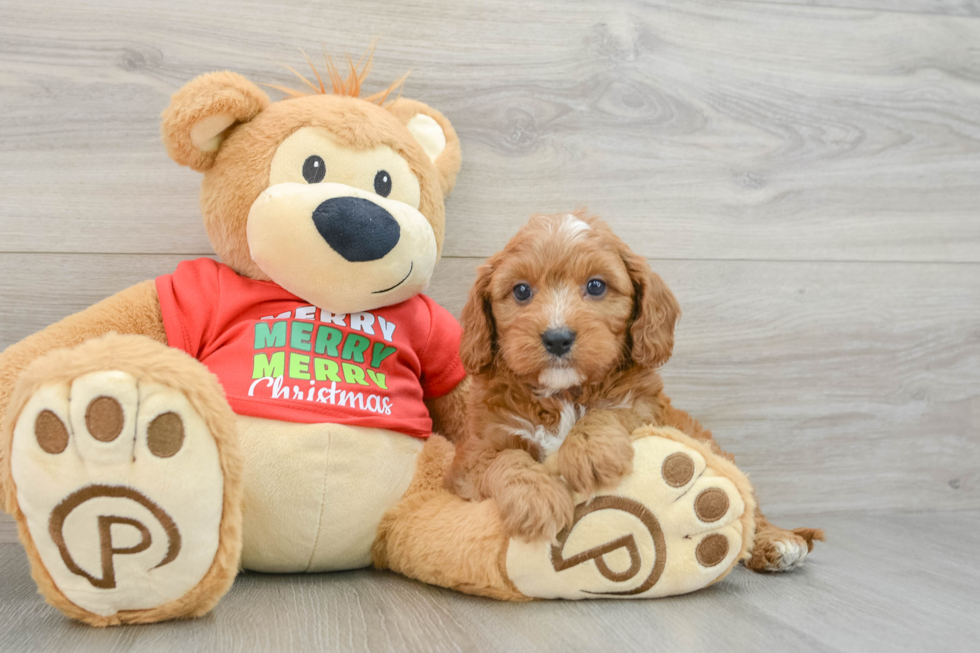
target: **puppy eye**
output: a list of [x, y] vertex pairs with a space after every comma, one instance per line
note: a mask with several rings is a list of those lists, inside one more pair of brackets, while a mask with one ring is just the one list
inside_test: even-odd
[[532, 292], [529, 285], [521, 283], [514, 286], [513, 291], [514, 297], [520, 302], [524, 302], [531, 298]]
[[374, 187], [377, 194], [383, 197], [387, 197], [390, 193], [392, 188], [392, 182], [389, 173], [385, 170], [379, 170], [376, 175], [374, 181]]
[[312, 155], [304, 161], [302, 173], [304, 178], [308, 183], [313, 184], [321, 182], [325, 178], [326, 168], [324, 160], [319, 155]]
[[599, 279], [589, 279], [586, 285], [586, 291], [590, 296], [599, 297], [605, 294], [607, 289], [607, 286], [605, 282]]

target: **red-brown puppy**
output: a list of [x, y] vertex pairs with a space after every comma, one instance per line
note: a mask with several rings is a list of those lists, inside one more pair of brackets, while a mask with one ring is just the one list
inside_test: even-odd
[[[601, 220], [582, 212], [533, 217], [503, 249], [482, 266], [463, 312], [462, 361], [473, 379], [466, 434], [457, 446], [456, 458], [447, 475], [447, 485], [459, 495], [472, 500], [495, 498], [509, 533], [525, 539], [552, 538], [572, 521], [573, 507], [570, 489], [588, 494], [614, 485], [632, 470], [633, 448], [628, 434], [644, 424], [673, 426], [709, 444], [721, 453], [708, 431], [684, 412], [671, 407], [656, 369], [667, 361], [672, 352], [675, 324], [681, 313], [676, 298], [642, 257], [632, 252]], [[755, 549], [748, 567], [776, 571], [794, 566], [812, 547], [812, 540], [822, 534], [812, 529], [782, 530], [771, 525], [760, 516]], [[541, 463], [554, 452], [552, 470]]]

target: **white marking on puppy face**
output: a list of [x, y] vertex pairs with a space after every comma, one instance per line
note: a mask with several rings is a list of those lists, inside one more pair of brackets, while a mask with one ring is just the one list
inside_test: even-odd
[[557, 225], [555, 229], [556, 236], [563, 237], [569, 240], [574, 240], [591, 230], [591, 226], [587, 223], [572, 214], [566, 214], [563, 218]]
[[548, 430], [542, 424], [535, 425], [523, 418], [512, 416], [513, 421], [518, 425], [508, 431], [512, 434], [538, 445], [542, 451], [543, 457], [547, 457], [558, 450], [573, 427], [586, 413], [585, 407], [569, 402], [563, 402], [559, 420], [554, 430]]
[[557, 329], [567, 327], [567, 316], [572, 303], [572, 289], [566, 286], [563, 286], [552, 290], [548, 311], [549, 318], [548, 329]]
[[549, 390], [556, 391], [566, 389], [580, 384], [583, 379], [580, 373], [574, 369], [570, 368], [547, 368], [539, 374], [538, 383], [545, 388]]

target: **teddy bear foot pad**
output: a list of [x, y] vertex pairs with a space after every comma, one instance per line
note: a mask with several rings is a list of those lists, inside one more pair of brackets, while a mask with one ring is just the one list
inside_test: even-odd
[[[38, 582], [50, 601], [78, 618], [101, 625], [189, 615], [195, 611], [188, 596], [210, 572], [219, 550], [225, 489], [222, 461], [217, 444], [204, 419], [181, 390], [117, 369], [108, 369], [41, 384], [28, 398], [14, 426], [10, 452], [10, 472], [15, 485], [22, 539], [34, 566], [35, 577], [47, 575], [54, 587]], [[169, 605], [168, 614], [139, 614]]]
[[559, 534], [555, 542], [525, 542], [514, 538], [509, 544], [506, 561], [507, 575], [523, 595], [538, 598], [652, 598], [692, 592], [723, 578], [746, 553], [754, 525], [751, 489], [746, 478], [731, 464], [674, 429], [646, 427], [634, 434], [634, 472], [609, 493], [577, 498], [573, 524]]

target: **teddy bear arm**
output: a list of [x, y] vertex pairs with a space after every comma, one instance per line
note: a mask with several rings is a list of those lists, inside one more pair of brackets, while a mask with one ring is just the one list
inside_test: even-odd
[[[18, 376], [33, 361], [51, 350], [75, 346], [85, 341], [113, 331], [125, 334], [145, 335], [163, 344], [167, 343], [155, 282], [147, 280], [126, 289], [54, 324], [10, 346], [0, 354], [0, 423], [6, 419], [6, 408]], [[0, 506], [4, 505], [3, 496], [0, 496]]]
[[441, 397], [425, 401], [433, 422], [433, 432], [441, 435], [451, 442], [456, 442], [460, 440], [465, 432], [467, 413], [467, 405], [470, 393], [470, 378], [466, 377], [449, 393]]

